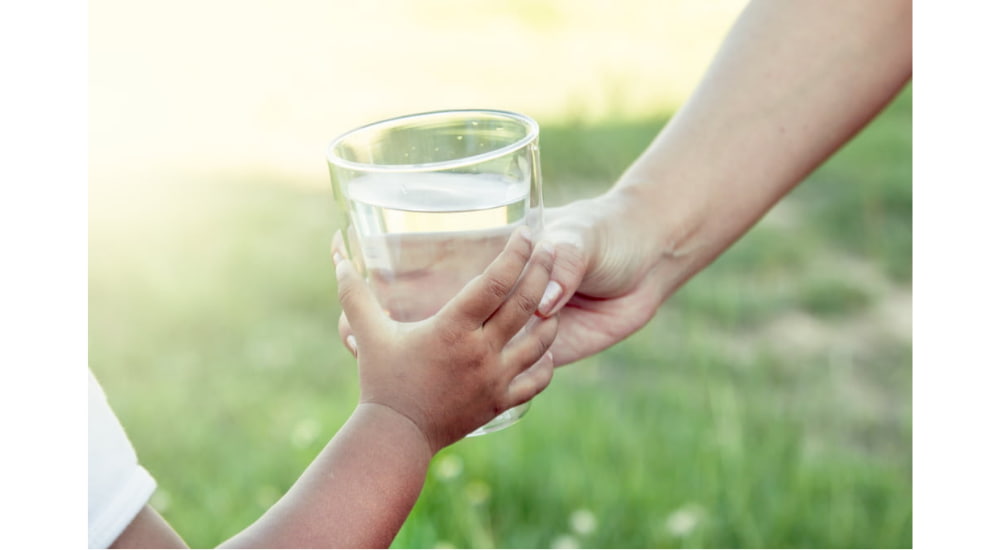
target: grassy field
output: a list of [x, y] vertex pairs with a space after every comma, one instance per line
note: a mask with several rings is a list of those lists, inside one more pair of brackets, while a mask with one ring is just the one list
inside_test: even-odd
[[[875, 123], [807, 180], [735, 246], [669, 300], [650, 323], [626, 342], [560, 371], [520, 424], [502, 432], [459, 442], [435, 458], [422, 498], [394, 544], [398, 547], [904, 547], [912, 546], [911, 365], [911, 93], [908, 89]], [[160, 483], [152, 502], [193, 546], [214, 546], [255, 519], [282, 494], [345, 420], [358, 395], [353, 361], [335, 336], [339, 309], [328, 251], [334, 213], [331, 195], [260, 177], [254, 180], [188, 181], [141, 192], [91, 195], [91, 209], [115, 214], [92, 217], [90, 230], [89, 361], [132, 438], [140, 458]], [[606, 122], [541, 121], [546, 203], [551, 205], [598, 193], [638, 154], [662, 125], [666, 117]]]

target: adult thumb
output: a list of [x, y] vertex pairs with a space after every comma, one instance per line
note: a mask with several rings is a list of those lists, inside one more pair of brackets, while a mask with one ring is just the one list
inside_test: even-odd
[[557, 222], [547, 226], [539, 241], [540, 243], [548, 243], [554, 251], [554, 262], [549, 282], [539, 303], [538, 312], [542, 317], [548, 317], [557, 313], [572, 297], [579, 287], [586, 273], [588, 262], [585, 250], [584, 228], [574, 223], [564, 224]]

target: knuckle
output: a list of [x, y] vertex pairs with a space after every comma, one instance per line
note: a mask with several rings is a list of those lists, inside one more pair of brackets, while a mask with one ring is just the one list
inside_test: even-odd
[[[556, 248], [555, 258], [553, 260], [553, 269], [560, 268], [572, 272], [583, 272], [586, 267], [586, 262], [581, 248], [572, 244], [560, 243]], [[554, 263], [557, 258], [559, 263]]]
[[530, 243], [523, 239], [515, 239], [516, 244], [507, 248], [505, 252], [508, 255], [521, 262], [522, 264], [527, 262], [531, 255], [532, 249]]
[[536, 309], [538, 305], [538, 301], [529, 296], [519, 293], [512, 299], [517, 310], [521, 313], [533, 313]]
[[547, 347], [553, 343], [558, 333], [558, 317], [550, 317], [542, 323], [539, 329], [541, 333], [540, 337], [545, 342]]
[[577, 243], [573, 243], [561, 242], [556, 245], [556, 253], [568, 262], [575, 265], [582, 264], [584, 259], [582, 247]]
[[523, 265], [527, 263], [530, 259], [532, 255], [532, 251], [531, 247], [526, 245], [522, 246], [515, 247], [512, 253], [518, 261], [519, 265]]
[[552, 269], [555, 263], [557, 251], [556, 247], [550, 243], [544, 243], [537, 248], [534, 261], [542, 268], [548, 271]]
[[489, 350], [481, 346], [472, 346], [467, 355], [472, 363], [476, 365], [482, 365], [489, 362]]
[[546, 349], [551, 346], [557, 336], [558, 328], [557, 317], [551, 317], [542, 319], [530, 328], [530, 332], [531, 336], [544, 345]]
[[450, 323], [443, 323], [438, 326], [437, 333], [443, 345], [449, 347], [455, 347], [464, 343], [466, 334]]
[[338, 298], [342, 305], [348, 304], [352, 302], [355, 298], [358, 290], [351, 285], [347, 284], [341, 284], [338, 290]]
[[510, 286], [504, 281], [494, 276], [487, 276], [484, 281], [484, 287], [489, 296], [498, 299], [505, 299], [510, 290]]
[[531, 346], [533, 361], [537, 361], [541, 357], [542, 357], [549, 348], [551, 344], [551, 341], [536, 334], [532, 339], [532, 346]]

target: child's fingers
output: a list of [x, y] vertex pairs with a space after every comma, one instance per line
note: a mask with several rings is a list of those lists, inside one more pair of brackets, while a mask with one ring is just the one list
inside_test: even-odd
[[[374, 329], [384, 321], [385, 317], [379, 304], [368, 286], [349, 260], [345, 258], [337, 251], [333, 255], [336, 266], [339, 299], [348, 325], [361, 333], [366, 333]], [[347, 335], [342, 333], [346, 344], [350, 347]]]
[[347, 257], [347, 248], [341, 231], [337, 230], [334, 234], [332, 239], [330, 252], [333, 259], [338, 254], [343, 257]]
[[513, 288], [531, 255], [531, 246], [527, 228], [523, 226], [515, 231], [504, 249], [482, 274], [473, 279], [451, 300], [441, 310], [441, 316], [449, 321], [459, 323], [463, 326], [479, 326], [497, 310]]
[[546, 352], [538, 361], [529, 368], [516, 376], [509, 384], [506, 397], [507, 401], [506, 408], [511, 408], [526, 402], [534, 397], [547, 387], [553, 376], [554, 362], [552, 352]]
[[551, 247], [538, 247], [535, 251], [515, 289], [490, 318], [484, 324], [484, 330], [489, 338], [496, 339], [501, 345], [511, 339], [532, 317], [535, 313], [550, 279], [554, 261], [554, 255]]
[[353, 334], [353, 330], [344, 312], [342, 312], [339, 318], [338, 325], [338, 331], [342, 341], [351, 353], [356, 357], [357, 355], [357, 345], [355, 336]]
[[[356, 339], [353, 334], [353, 330], [344, 312], [342, 310], [338, 324], [338, 331], [341, 339], [344, 344], [353, 355], [357, 358], [357, 348]], [[343, 238], [342, 232], [339, 230], [335, 232], [332, 240], [330, 253], [336, 267], [342, 258], [347, 258], [347, 248]]]
[[502, 358], [506, 379], [512, 379], [542, 358], [549, 349], [557, 336], [558, 321], [557, 317], [544, 318], [536, 317], [528, 323], [523, 332], [514, 337], [502, 350]]

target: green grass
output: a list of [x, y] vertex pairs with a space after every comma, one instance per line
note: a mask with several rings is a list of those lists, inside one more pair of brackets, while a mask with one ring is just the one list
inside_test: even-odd
[[[909, 292], [911, 272], [911, 94], [908, 89], [878, 120], [781, 203], [788, 220], [762, 223], [670, 299], [648, 326], [617, 346], [558, 372], [550, 388], [536, 399], [524, 420], [512, 429], [458, 443], [435, 458], [424, 492], [394, 545], [398, 547], [546, 547], [569, 544], [590, 547], [902, 547], [912, 546], [911, 341], [886, 327], [881, 313], [892, 297]], [[284, 492], [351, 412], [358, 392], [353, 360], [340, 346], [335, 327], [339, 313], [328, 249], [335, 218], [331, 194], [236, 177], [231, 181], [185, 182], [115, 197], [92, 193], [91, 208], [119, 213], [117, 220], [94, 215], [90, 228], [89, 361], [132, 438], [140, 458], [160, 483], [153, 502], [192, 546], [214, 546], [251, 522]], [[586, 125], [572, 121], [543, 124], [542, 152], [547, 205], [595, 194], [612, 182], [663, 125], [663, 119]], [[590, 513], [593, 530], [578, 520]]]

